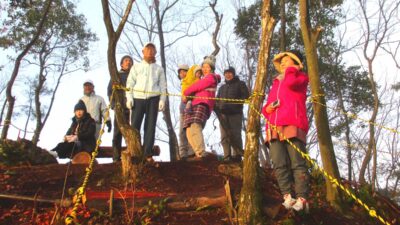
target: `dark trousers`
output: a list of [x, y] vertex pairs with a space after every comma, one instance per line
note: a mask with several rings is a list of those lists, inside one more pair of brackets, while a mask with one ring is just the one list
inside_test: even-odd
[[221, 114], [217, 114], [220, 122], [221, 142], [224, 152], [224, 157], [235, 156], [243, 156], [243, 145], [241, 133], [242, 131], [242, 125], [243, 115], [242, 113], [236, 114]]
[[131, 118], [131, 126], [136, 129], [140, 132], [142, 122], [145, 115], [144, 128], [144, 138], [143, 142], [144, 154], [147, 157], [153, 156], [153, 148], [155, 137], [155, 131], [157, 120], [158, 112], [158, 108], [160, 96], [156, 96], [148, 99], [134, 99], [134, 105]]
[[[278, 184], [283, 195], [291, 193], [291, 188], [293, 184], [294, 186], [296, 197], [300, 197], [307, 198], [309, 191], [309, 178], [308, 167], [306, 161], [289, 143], [285, 141], [273, 140], [270, 144], [270, 156], [272, 160]], [[306, 152], [305, 144], [296, 138], [291, 138], [290, 141], [298, 148], [303, 152]]]
[[59, 158], [71, 158], [80, 151], [78, 144], [74, 142], [61, 142], [53, 149], [50, 151], [56, 151]]
[[[113, 161], [120, 161], [122, 145], [122, 134], [119, 128], [118, 123], [116, 117], [116, 115], [114, 115], [114, 119], [113, 136], [112, 144], [113, 150]], [[128, 122], [129, 122], [130, 118], [129, 119], [130, 113], [128, 109], [124, 109], [123, 114], [123, 115]]]

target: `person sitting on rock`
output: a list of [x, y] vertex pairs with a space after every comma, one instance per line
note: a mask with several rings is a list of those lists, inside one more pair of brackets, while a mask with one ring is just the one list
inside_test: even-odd
[[64, 141], [60, 143], [53, 149], [50, 151], [56, 151], [59, 158], [71, 158], [78, 153], [84, 151], [90, 153], [93, 151], [96, 145], [95, 135], [96, 129], [96, 122], [87, 111], [85, 104], [82, 100], [78, 100], [80, 101], [75, 105], [74, 110], [75, 115], [72, 119], [72, 123], [65, 136], [64, 137]]

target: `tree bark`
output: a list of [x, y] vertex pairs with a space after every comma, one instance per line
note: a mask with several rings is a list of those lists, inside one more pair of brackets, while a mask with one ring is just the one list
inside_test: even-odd
[[1, 139], [6, 139], [8, 134], [9, 126], [11, 124], [11, 120], [15, 103], [15, 98], [12, 94], [12, 89], [15, 81], [18, 75], [21, 62], [24, 57], [29, 51], [34, 44], [35, 44], [43, 30], [44, 24], [47, 19], [47, 16], [50, 10], [51, 6], [52, 0], [48, 0], [44, 8], [44, 12], [37, 29], [37, 31], [34, 35], [32, 39], [17, 57], [15, 61], [13, 71], [11, 75], [10, 79], [7, 85], [6, 93], [6, 97], [8, 102], [8, 108], [4, 122], [4, 125], [1, 136]]
[[[317, 49], [317, 43], [321, 29], [320, 28], [314, 29], [311, 27], [309, 15], [309, 8], [307, 0], [300, 0], [300, 25], [305, 48], [305, 52], [307, 60], [307, 65], [310, 82], [311, 92], [314, 97], [314, 100], [322, 104], [314, 104], [314, 113], [318, 139], [324, 170], [334, 178], [340, 180], [340, 176], [330, 133], [329, 124], [326, 108], [322, 106], [326, 104], [326, 103], [319, 75]], [[341, 210], [342, 206], [342, 201], [340, 193], [337, 188], [327, 181], [326, 186], [327, 192], [326, 197], [329, 203], [338, 210]]]
[[215, 7], [217, 3], [217, 0], [215, 0], [214, 3], [212, 3], [210, 2], [209, 4], [215, 16], [216, 26], [214, 32], [213, 31], [212, 43], [214, 47], [214, 51], [210, 54], [215, 56], [219, 53], [220, 49], [219, 44], [218, 46], [217, 40], [218, 34], [220, 29], [223, 16], [223, 14], [219, 15], [220, 14], [216, 11]]
[[[178, 140], [173, 126], [172, 123], [169, 104], [169, 100], [168, 96], [167, 96], [165, 104], [165, 108], [163, 112], [163, 118], [166, 123], [167, 128], [169, 136], [169, 144], [170, 160], [173, 161], [177, 161], [179, 158], [179, 153], [178, 148], [179, 150]], [[155, 5], [156, 17], [158, 29], [158, 33], [160, 44], [160, 51], [161, 63], [164, 70], [166, 77], [166, 64], [165, 49], [165, 45], [162, 21], [163, 18], [161, 17], [159, 5], [159, 0], [155, 0]]]
[[279, 37], [280, 45], [280, 52], [282, 52], [286, 51], [286, 3], [285, 5], [286, 1], [284, 0], [280, 0], [280, 19], [281, 23], [280, 30], [280, 39]]
[[[128, 164], [127, 170], [123, 170], [124, 179], [129, 182], [135, 182], [143, 159], [143, 151], [140, 140], [140, 133], [135, 129], [130, 126], [123, 115], [123, 107], [122, 102], [125, 93], [124, 90], [118, 89], [113, 91], [113, 95], [111, 98], [115, 98], [115, 108], [114, 108], [117, 121], [119, 128], [125, 139], [127, 145], [127, 149], [123, 155], [128, 154], [129, 157], [125, 157], [126, 161], [124, 162]], [[133, 4], [134, 0], [129, 1], [124, 14], [121, 20], [116, 31], [114, 31], [110, 13], [108, 0], [102, 0], [103, 13], [105, 26], [106, 26], [108, 38], [109, 39], [107, 52], [108, 66], [111, 78], [113, 84], [117, 85], [121, 84], [117, 69], [115, 54], [116, 50], [116, 46]]]
[[44, 54], [44, 48], [42, 48], [42, 49], [39, 56], [40, 64], [40, 69], [38, 77], [37, 85], [34, 92], [35, 98], [34, 96], [35, 104], [36, 122], [36, 126], [32, 140], [33, 145], [37, 145], [42, 128], [43, 128], [42, 123], [42, 115], [40, 98], [40, 94], [43, 88], [46, 78], [44, 74], [44, 68], [45, 64], [44, 59], [42, 54]]
[[336, 92], [338, 96], [338, 104], [342, 112], [342, 117], [344, 121], [345, 125], [345, 137], [346, 141], [347, 159], [348, 168], [347, 173], [348, 171], [347, 177], [348, 181], [352, 181], [352, 172], [353, 174], [352, 167], [352, 147], [350, 135], [350, 122], [348, 117], [347, 116], [347, 111], [345, 108], [342, 92], [342, 90], [339, 84], [339, 81], [336, 81]]
[[373, 157], [372, 177], [371, 182], [372, 190], [375, 191], [376, 175], [377, 159], [377, 155], [375, 135], [375, 127], [374, 123], [375, 123], [378, 112], [379, 106], [379, 99], [373, 73], [372, 65], [373, 61], [372, 59], [367, 59], [368, 63], [368, 69], [369, 79], [373, 95], [374, 100], [374, 104], [373, 111], [371, 117], [369, 121], [370, 122], [369, 127], [369, 139], [367, 152], [365, 157], [363, 160], [360, 170], [359, 181], [361, 185], [366, 184], [365, 175], [366, 170], [371, 159]]
[[245, 150], [243, 165], [243, 184], [240, 195], [239, 202], [238, 222], [242, 225], [255, 224], [263, 224], [262, 218], [261, 195], [259, 188], [258, 159], [260, 128], [260, 114], [261, 108], [264, 98], [265, 89], [267, 81], [267, 63], [269, 60], [269, 56], [273, 31], [276, 23], [271, 14], [271, 10], [272, 2], [269, 0], [264, 0], [261, 15], [262, 32], [260, 49], [258, 61], [257, 74], [254, 89], [254, 93], [258, 93], [251, 101], [248, 114], [248, 123], [246, 135]]

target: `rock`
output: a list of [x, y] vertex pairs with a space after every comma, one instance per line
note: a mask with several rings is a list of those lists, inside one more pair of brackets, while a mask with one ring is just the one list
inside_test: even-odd
[[48, 152], [48, 151], [36, 146], [30, 141], [23, 139], [15, 141], [11, 140], [0, 140], [0, 165], [10, 166], [27, 165], [44, 165], [49, 164], [58, 163], [55, 157]]

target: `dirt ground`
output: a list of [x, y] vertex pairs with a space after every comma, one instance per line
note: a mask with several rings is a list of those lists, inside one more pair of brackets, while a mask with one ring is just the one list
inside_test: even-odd
[[[121, 164], [96, 164], [88, 183], [86, 207], [79, 210], [79, 223], [84, 224], [210, 224], [232, 224], [229, 213], [229, 204], [224, 203], [216, 207], [211, 204], [195, 208], [168, 208], [171, 202], [187, 203], [191, 200], [203, 197], [216, 199], [225, 195], [224, 183], [229, 180], [233, 201], [234, 208], [240, 192], [241, 179], [225, 175], [219, 172], [218, 168], [222, 163], [213, 158], [208, 161], [161, 163], [158, 168], [149, 166], [144, 167], [139, 180], [134, 184], [126, 185], [121, 178]], [[0, 194], [24, 196], [36, 198], [38, 202], [32, 201], [0, 198], [0, 224], [52, 224], [63, 224], [63, 219], [72, 207], [60, 207], [52, 203], [39, 202], [39, 199], [45, 199], [58, 200], [62, 198], [65, 177], [67, 176], [64, 194], [65, 198], [70, 199], [78, 186], [82, 183], [85, 170], [85, 166], [80, 165], [53, 164], [42, 166], [0, 167]], [[285, 210], [281, 204], [281, 196], [272, 172], [267, 170], [262, 173], [261, 185], [263, 196], [263, 204], [266, 224], [381, 224], [375, 219], [371, 218], [359, 206], [355, 205], [343, 213], [338, 213], [326, 204], [324, 197], [324, 187], [313, 181], [310, 203], [310, 213], [296, 213]], [[109, 215], [109, 202], [110, 189], [114, 192], [113, 216]], [[388, 220], [399, 223], [394, 215], [387, 212]], [[129, 197], [135, 194], [135, 199]]]

